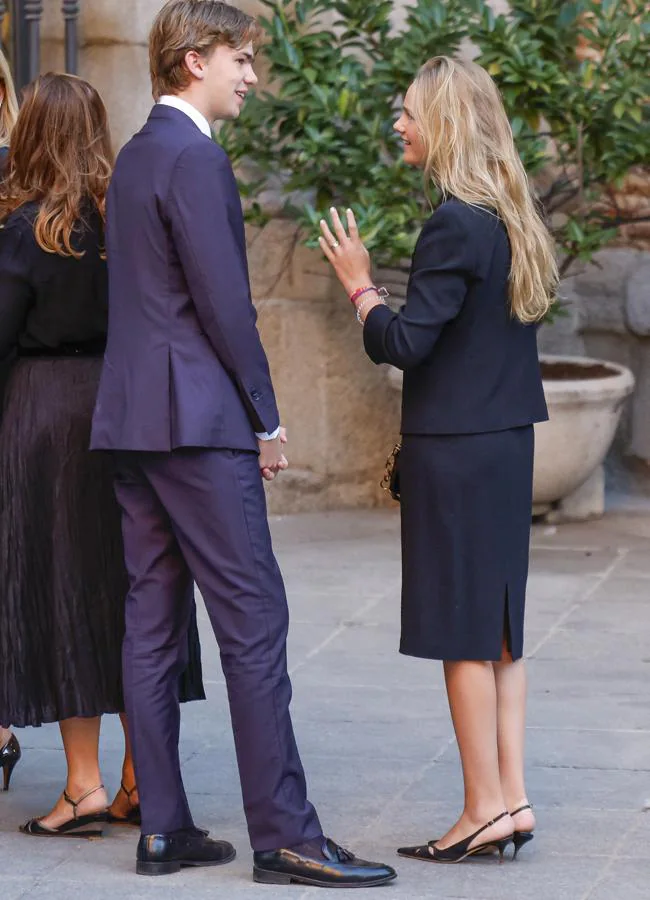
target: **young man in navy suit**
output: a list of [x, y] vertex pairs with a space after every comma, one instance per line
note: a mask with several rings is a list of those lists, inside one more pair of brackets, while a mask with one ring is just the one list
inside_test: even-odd
[[190, 609], [187, 588], [193, 578], [199, 585], [218, 641], [227, 686], [245, 809], [254, 857], [254, 878], [263, 882], [348, 886], [378, 885], [396, 877], [391, 867], [359, 860], [324, 836], [315, 810], [309, 802], [289, 711], [291, 688], [286, 661], [288, 613], [283, 581], [271, 547], [262, 478], [273, 479], [287, 464], [282, 451], [283, 438], [266, 356], [260, 341], [249, 286], [241, 204], [228, 156], [211, 138], [210, 121], [237, 118], [248, 91], [254, 87], [253, 45], [259, 31], [254, 19], [217, 0], [170, 0], [158, 15], [149, 38], [154, 107], [145, 126], [120, 152], [107, 200], [110, 323], [105, 361], [93, 424], [92, 448], [113, 450], [117, 462], [116, 493], [122, 508], [125, 555], [130, 578], [123, 657], [126, 706], [132, 740], [142, 820], [136, 870], [141, 874], [167, 874], [185, 865], [217, 865], [234, 859], [234, 848], [195, 829], [184, 791], [178, 755], [179, 719], [177, 676], [183, 668]]

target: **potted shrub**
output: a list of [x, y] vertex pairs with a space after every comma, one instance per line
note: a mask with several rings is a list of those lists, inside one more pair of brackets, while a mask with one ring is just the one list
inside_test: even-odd
[[[433, 55], [467, 52], [467, 41], [500, 86], [523, 161], [533, 181], [558, 246], [562, 274], [566, 275], [616, 237], [618, 227], [634, 219], [617, 208], [614, 187], [633, 167], [645, 164], [650, 156], [647, 97], [650, 93], [650, 73], [643, 50], [649, 29], [640, 0], [582, 0], [558, 5], [554, 0], [512, 0], [507, 14], [496, 15], [484, 0], [420, 0], [403, 12], [403, 24], [395, 26], [392, 0], [261, 0], [270, 12], [262, 21], [268, 37], [264, 53], [269, 65], [270, 89], [248, 102], [235, 129], [227, 125], [219, 136], [235, 163], [245, 164], [241, 184], [248, 219], [261, 224], [274, 214], [289, 217], [301, 227], [304, 242], [314, 247], [318, 220], [331, 205], [353, 207], [366, 243], [385, 280], [399, 293], [417, 235], [431, 208], [423, 194], [420, 174], [402, 165], [401, 150], [392, 130], [395, 112], [419, 62]], [[536, 493], [547, 505], [578, 488], [591, 474], [586, 467], [570, 479], [560, 477], [555, 488], [541, 482], [543, 471], [556, 471], [562, 462], [556, 448], [580, 443], [571, 429], [583, 416], [574, 412], [596, 394], [604, 404], [616, 381], [621, 391], [611, 398], [608, 428], [597, 427], [601, 445], [588, 464], [597, 469], [606, 453], [618, 420], [621, 398], [632, 389], [631, 374], [618, 381], [607, 367], [562, 362], [546, 360], [544, 374], [552, 421], [537, 428]], [[572, 372], [578, 382], [606, 379], [608, 390], [584, 393], [580, 400], [568, 376]], [[560, 409], [573, 410], [565, 418]]]

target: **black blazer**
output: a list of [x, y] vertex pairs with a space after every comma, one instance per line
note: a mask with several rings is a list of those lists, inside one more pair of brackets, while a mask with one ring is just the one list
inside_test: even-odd
[[396, 314], [383, 304], [370, 310], [363, 329], [366, 352], [375, 363], [389, 363], [404, 371], [402, 414], [402, 434], [457, 434], [499, 431], [548, 419], [538, 360], [535, 325], [523, 325], [509, 313], [508, 282], [511, 256], [505, 225], [489, 210], [472, 207], [453, 198], [442, 204], [426, 223], [415, 247], [405, 306]]

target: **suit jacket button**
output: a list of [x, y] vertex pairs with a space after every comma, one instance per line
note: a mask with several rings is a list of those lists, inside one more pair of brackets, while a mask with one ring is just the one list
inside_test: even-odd
[[251, 392], [251, 396], [254, 401], [258, 401], [259, 400], [261, 396], [259, 392], [260, 391], [254, 390], [252, 391]]

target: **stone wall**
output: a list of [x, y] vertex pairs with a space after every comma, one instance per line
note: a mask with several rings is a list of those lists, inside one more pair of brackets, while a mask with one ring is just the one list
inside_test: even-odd
[[[147, 39], [152, 20], [162, 5], [162, 0], [83, 0], [79, 22], [80, 43], [80, 75], [95, 85], [105, 100], [110, 116], [115, 146], [119, 148], [144, 122], [152, 103], [148, 66]], [[60, 70], [63, 64], [63, 23], [58, 2], [45, 3], [42, 33], [43, 37], [42, 70]]]
[[[615, 207], [620, 215], [628, 217], [650, 217], [650, 167], [636, 167], [625, 179], [620, 189], [614, 193]], [[650, 220], [632, 224], [624, 225], [620, 228], [620, 236], [617, 244], [641, 249], [650, 250]]]
[[268, 493], [272, 509], [278, 511], [344, 508], [393, 503], [379, 487], [385, 460], [399, 433], [399, 395], [388, 383], [386, 367], [373, 365], [363, 353], [361, 329], [347, 299], [319, 253], [297, 246], [294, 225], [275, 219], [263, 229], [248, 227], [248, 240], [252, 285], [259, 316], [259, 328], [269, 357], [283, 422], [288, 427], [291, 468]]

